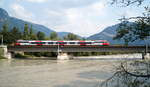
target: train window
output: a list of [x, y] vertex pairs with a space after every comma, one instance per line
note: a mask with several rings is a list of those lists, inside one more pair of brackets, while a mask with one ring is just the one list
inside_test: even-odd
[[78, 44], [92, 44], [92, 42], [78, 42]]
[[30, 43], [28, 42], [18, 42], [21, 43]]
[[67, 42], [56, 42], [56, 44], [67, 44]]
[[69, 42], [69, 44], [75, 44], [75, 42]]
[[54, 42], [48, 42], [48, 44], [54, 44]]
[[31, 44], [37, 44], [37, 42], [31, 42]]
[[86, 42], [78, 42], [78, 44], [86, 44]]
[[86, 44], [92, 44], [92, 42], [86, 42]]
[[39, 44], [45, 44], [45, 42], [36, 42]]
[[31, 42], [31, 44], [45, 44], [45, 42]]

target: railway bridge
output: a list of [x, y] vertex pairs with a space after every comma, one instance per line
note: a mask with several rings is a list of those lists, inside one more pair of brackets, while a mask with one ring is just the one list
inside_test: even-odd
[[[62, 46], [64, 45], [59, 45], [43, 46], [45, 45], [41, 46], [29, 46], [23, 45], [25, 46], [8, 46], [7, 48], [8, 52], [11, 52], [9, 53], [14, 52], [58, 52], [59, 55], [57, 56], [58, 60], [60, 58], [65, 59], [67, 55], [65, 54], [68, 52], [129, 52], [142, 53], [143, 55], [143, 59], [146, 51], [146, 48], [146, 47], [144, 46], [82, 46], [70, 45], [66, 46], [68, 45]], [[147, 49], [147, 52], [150, 52], [150, 49]], [[147, 48], [150, 48], [150, 46], [148, 47]]]
[[[65, 45], [67, 46], [58, 45], [50, 46], [46, 46], [42, 45], [44, 46], [8, 46], [7, 49], [8, 47], [8, 52], [13, 52], [17, 51], [17, 52], [21, 51], [22, 52], [58, 52], [58, 50], [62, 52], [142, 52], [140, 53], [145, 52], [145, 46], [79, 46], [71, 45], [73, 46], [67, 45], [69, 46]], [[150, 50], [150, 49], [148, 50], [149, 52]]]

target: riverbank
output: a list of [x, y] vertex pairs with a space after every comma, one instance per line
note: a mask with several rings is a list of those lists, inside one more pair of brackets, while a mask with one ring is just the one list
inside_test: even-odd
[[[94, 59], [98, 60], [96, 59], [105, 60], [115, 60], [130, 59], [142, 59], [142, 54], [138, 53], [133, 53], [135, 54], [120, 54], [110, 55], [106, 55], [92, 56], [73, 56], [73, 59], [88, 59], [86, 60], [91, 59], [95, 60]], [[56, 57], [43, 57], [45, 56], [39, 57], [32, 56], [24, 57], [20, 57], [22, 56], [15, 58], [16, 59], [20, 59], [35, 60], [55, 60], [58, 58]]]
[[2, 56], [0, 56], [0, 59], [8, 59]]
[[135, 54], [122, 54], [110, 55], [106, 55], [92, 56], [84, 56], [76, 57], [72, 57], [75, 59], [142, 59], [142, 54], [138, 53], [133, 53]]

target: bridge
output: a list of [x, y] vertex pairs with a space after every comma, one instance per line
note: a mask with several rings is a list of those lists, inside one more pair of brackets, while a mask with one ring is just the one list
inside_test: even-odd
[[[145, 52], [145, 46], [74, 46], [76, 45], [69, 46], [71, 45], [65, 46], [57, 45], [55, 46], [8, 46], [8, 51], [11, 52], [21, 52], [19, 51], [24, 52], [58, 52], [58, 50], [62, 52], [141, 52], [139, 53]], [[150, 49], [147, 50], [150, 52]], [[150, 48], [149, 46], [148, 48]]]
[[[90, 46], [92, 45], [88, 46], [82, 46], [70, 45], [66, 46], [68, 45], [63, 46], [61, 45], [45, 46], [30, 46], [26, 45], [22, 46], [7, 46], [1, 45], [0, 47], [0, 51], [2, 51], [1, 53], [4, 57], [9, 58], [11, 58], [11, 53], [24, 52], [56, 52], [58, 53], [57, 58], [60, 59], [68, 59], [70, 58], [68, 54], [66, 53], [71, 52], [130, 52], [134, 53], [132, 52], [138, 53], [136, 52], [141, 53], [143, 54], [143, 58], [148, 58], [150, 57], [149, 54], [147, 56], [146, 52], [146, 47], [144, 46]], [[148, 52], [150, 52], [150, 49], [149, 50], [148, 48], [150, 48], [150, 46], [147, 48], [147, 53]]]

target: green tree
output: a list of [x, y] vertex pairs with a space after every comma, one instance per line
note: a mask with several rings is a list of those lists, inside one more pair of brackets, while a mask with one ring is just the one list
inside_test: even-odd
[[80, 38], [78, 36], [71, 33], [70, 33], [63, 38], [66, 40], [80, 40]]
[[29, 30], [29, 38], [32, 40], [37, 40], [37, 37], [35, 33], [34, 32], [32, 25], [31, 26]]
[[[102, 82], [101, 87], [135, 87], [150, 87], [150, 69], [149, 64], [150, 66], [150, 61], [144, 60], [143, 61], [139, 60], [141, 61], [136, 61], [130, 62], [132, 61], [127, 62], [127, 60], [125, 63], [121, 63], [121, 64], [117, 69], [113, 76], [112, 76], [106, 80], [107, 81]], [[127, 21], [131, 20], [135, 22], [136, 23], [129, 25], [131, 24], [127, 24], [121, 29], [117, 29], [117, 33], [116, 38], [120, 39], [124, 37], [124, 36], [128, 36], [128, 38], [132, 38], [132, 39], [128, 41], [134, 41], [139, 39], [141, 40], [148, 39], [146, 38], [150, 36], [150, 7], [145, 7], [146, 12], [142, 13], [145, 14], [142, 16], [126, 18], [123, 18], [120, 20]], [[112, 4], [116, 3], [117, 4], [127, 6], [135, 4], [141, 5], [144, 1], [148, 1], [149, 4], [150, 0], [112, 0], [113, 3]], [[132, 32], [131, 36], [130, 33], [130, 32]], [[132, 20], [133, 19], [135, 20]]]
[[11, 39], [10, 34], [10, 32], [8, 30], [8, 24], [4, 24], [1, 30], [1, 38], [3, 35], [3, 40], [4, 44], [10, 44], [11, 42], [10, 37]]
[[18, 40], [22, 38], [22, 34], [21, 33], [17, 27], [13, 27], [13, 28], [10, 32], [11, 42], [16, 42], [16, 40]]
[[29, 32], [30, 36], [34, 34], [32, 24], [29, 30]]
[[44, 40], [45, 38], [45, 34], [44, 33], [39, 31], [38, 33], [37, 31], [37, 39], [40, 40]]
[[131, 26], [133, 25], [128, 23], [130, 22], [126, 21], [124, 21], [118, 25], [120, 26], [118, 27], [116, 36], [112, 39], [117, 40], [124, 40], [124, 45], [128, 45], [129, 42], [133, 42], [135, 40], [134, 37], [133, 32], [133, 28]]
[[2, 27], [2, 31], [3, 33], [7, 33], [8, 31], [8, 24], [4, 24]]
[[150, 20], [149, 22], [150, 18], [150, 8], [145, 8], [147, 12], [148, 13], [145, 13], [143, 17], [136, 18], [138, 19], [134, 22], [136, 23], [129, 24], [131, 23], [127, 22], [125, 18], [124, 18], [122, 23], [120, 25], [117, 30], [117, 33], [115, 37], [114, 38], [114, 39], [118, 39], [118, 40], [122, 39], [126, 42], [124, 43], [132, 42], [138, 40], [145, 40], [145, 42], [148, 36], [149, 38], [150, 34]]
[[28, 24], [25, 24], [24, 27], [23, 35], [23, 39], [26, 40], [30, 39], [29, 34]]
[[50, 40], [58, 40], [58, 36], [56, 32], [51, 32], [50, 35]]

